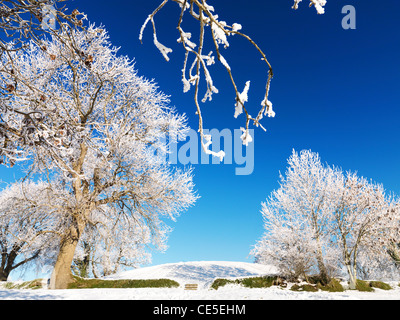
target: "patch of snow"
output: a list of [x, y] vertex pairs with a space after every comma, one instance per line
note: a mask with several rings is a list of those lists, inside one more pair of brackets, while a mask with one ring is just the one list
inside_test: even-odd
[[0, 289], [0, 300], [230, 300], [234, 301], [243, 300], [400, 300], [400, 287], [393, 283], [393, 290], [388, 291], [377, 289], [373, 292], [361, 292], [352, 290], [343, 292], [337, 292], [333, 293], [321, 291], [315, 292], [298, 292], [292, 291], [278, 287], [262, 288], [246, 288], [239, 285], [227, 285], [216, 290], [203, 288], [196, 291], [188, 291], [181, 288], [152, 288], [130, 289], [81, 289], [59, 290], [38, 289], [34, 290], [29, 289], [19, 290]]

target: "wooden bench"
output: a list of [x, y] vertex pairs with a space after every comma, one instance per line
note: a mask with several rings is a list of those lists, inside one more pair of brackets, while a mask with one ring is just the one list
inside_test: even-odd
[[185, 290], [197, 290], [198, 288], [198, 284], [185, 284]]

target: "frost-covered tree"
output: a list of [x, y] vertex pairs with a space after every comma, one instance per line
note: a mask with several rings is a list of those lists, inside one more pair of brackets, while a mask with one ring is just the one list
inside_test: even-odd
[[[192, 175], [191, 170], [174, 169], [165, 160], [165, 153], [168, 148], [165, 136], [167, 132], [172, 137], [184, 137], [187, 131], [185, 116], [179, 115], [168, 105], [169, 99], [156, 88], [155, 84], [137, 75], [133, 62], [128, 58], [117, 54], [117, 49], [112, 46], [104, 29], [91, 26], [85, 31], [59, 29], [57, 36], [43, 42], [40, 46], [32, 42], [27, 50], [15, 52], [12, 58], [14, 71], [22, 80], [3, 102], [10, 109], [17, 109], [23, 112], [12, 114], [12, 122], [26, 124], [28, 143], [24, 151], [32, 160], [32, 170], [61, 173], [64, 186], [73, 196], [73, 202], [66, 212], [66, 227], [60, 243], [60, 248], [51, 279], [51, 288], [65, 288], [72, 279], [70, 270], [76, 248], [89, 223], [96, 223], [101, 206], [108, 206], [115, 209], [107, 211], [117, 215], [128, 215], [137, 226], [147, 226], [154, 242], [163, 240], [162, 217], [174, 218], [194, 203], [196, 196], [193, 191]], [[7, 82], [13, 78], [10, 74], [2, 73], [3, 80]], [[27, 117], [23, 111], [34, 109]], [[3, 65], [9, 64], [9, 60], [3, 59]], [[48, 110], [43, 118], [42, 109]]]
[[[267, 239], [273, 235], [277, 237], [276, 241], [287, 242], [286, 235], [291, 235], [291, 242], [296, 246], [301, 247], [302, 252], [306, 253], [309, 258], [311, 254], [317, 263], [320, 279], [325, 283], [329, 281], [329, 275], [327, 264], [331, 266], [334, 262], [335, 255], [332, 251], [330, 244], [331, 238], [330, 219], [332, 214], [329, 193], [332, 188], [336, 188], [336, 181], [333, 176], [333, 172], [322, 164], [318, 154], [306, 150], [299, 153], [293, 151], [292, 155], [288, 160], [288, 166], [285, 176], [280, 175], [280, 188], [272, 193], [267, 203], [263, 203], [262, 213], [264, 218]], [[290, 245], [285, 245], [285, 250], [292, 249]], [[276, 227], [281, 231], [271, 231]], [[258, 252], [264, 250], [259, 246]]]
[[63, 208], [67, 202], [67, 198], [63, 190], [44, 182], [18, 182], [10, 185], [1, 191], [0, 196], [0, 281], [6, 281], [10, 272], [27, 264], [36, 263], [38, 267], [44, 264], [50, 263], [58, 246], [58, 237], [63, 227]]
[[341, 169], [322, 164], [318, 154], [310, 151], [303, 151], [299, 154], [294, 151], [288, 162], [289, 166], [284, 177], [281, 176], [279, 189], [272, 192], [271, 197], [261, 206], [266, 232], [253, 251], [258, 260], [273, 263], [280, 267], [283, 272], [292, 276], [298, 276], [305, 272], [318, 270], [322, 282], [327, 282], [332, 272], [336, 272], [344, 267], [350, 279], [350, 288], [355, 288], [358, 269], [371, 273], [365, 265], [366, 257], [373, 257], [375, 265], [395, 267], [395, 263], [388, 258], [395, 253], [399, 242], [400, 226], [399, 201], [392, 196], [387, 195], [382, 186], [350, 172], [344, 173]]
[[315, 266], [315, 252], [317, 248], [316, 242], [312, 237], [312, 231], [301, 215], [296, 212], [288, 212], [284, 210], [277, 200], [272, 195], [267, 203], [263, 203], [261, 212], [263, 217], [265, 232], [264, 236], [258, 241], [252, 252], [256, 259], [256, 262], [264, 264], [270, 264], [278, 267], [282, 274], [289, 279], [297, 280], [299, 278], [305, 279], [308, 274], [318, 272]]
[[387, 253], [390, 249], [392, 244], [399, 240], [399, 235], [400, 220], [397, 201], [391, 196], [387, 195], [382, 185], [374, 183], [362, 177], [358, 177], [355, 173], [348, 173], [344, 174], [339, 170], [336, 172], [341, 175], [343, 183], [337, 186], [337, 189], [332, 191], [332, 199], [334, 203], [334, 207], [333, 218], [336, 236], [338, 240], [338, 245], [341, 251], [343, 259], [343, 263], [348, 273], [350, 280], [350, 288], [355, 290], [356, 286], [358, 260], [360, 251], [365, 255], [375, 254], [375, 256], [387, 258]]
[[390, 256], [391, 255], [381, 254], [383, 253], [370, 250], [364, 250], [361, 248], [358, 255], [357, 260], [357, 278], [363, 280], [374, 280], [378, 279], [384, 281], [394, 281], [399, 279], [400, 275], [398, 267]]

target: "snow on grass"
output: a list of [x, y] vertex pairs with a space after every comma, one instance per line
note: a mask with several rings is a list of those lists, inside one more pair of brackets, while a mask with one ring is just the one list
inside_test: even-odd
[[[177, 281], [182, 285], [178, 288], [148, 288], [126, 289], [84, 289], [52, 290], [42, 289], [32, 290], [28, 289], [20, 290], [0, 289], [0, 300], [102, 300], [372, 300], [400, 300], [400, 288], [397, 282], [390, 283], [393, 290], [385, 290], [377, 289], [373, 292], [363, 292], [346, 290], [345, 292], [296, 292], [276, 286], [268, 288], [246, 288], [239, 285], [229, 284], [216, 290], [209, 288], [215, 278], [235, 279], [246, 277], [255, 277], [267, 275], [276, 275], [277, 271], [275, 267], [258, 264], [239, 262], [200, 261], [198, 262], [186, 262], [166, 264], [127, 271], [119, 274], [107, 277], [104, 279], [153, 279], [166, 278]], [[184, 290], [184, 285], [188, 283], [197, 283], [200, 288], [195, 291]]]

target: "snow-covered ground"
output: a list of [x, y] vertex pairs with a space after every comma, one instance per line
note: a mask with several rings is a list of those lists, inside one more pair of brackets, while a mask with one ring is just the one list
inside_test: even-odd
[[[346, 291], [341, 293], [315, 292], [295, 292], [277, 287], [265, 288], [266, 289], [245, 288], [238, 285], [228, 285], [217, 290], [208, 288], [215, 278], [226, 278], [233, 279], [237, 278], [278, 274], [274, 267], [257, 264], [240, 262], [215, 262], [203, 261], [198, 262], [173, 263], [127, 271], [107, 278], [108, 279], [155, 279], [166, 278], [175, 280], [182, 285], [178, 288], [152, 288], [130, 289], [88, 289], [66, 290], [49, 290], [45, 289], [31, 290], [16, 290], [0, 289], [0, 300], [7, 299], [40, 300], [44, 299], [51, 300], [57, 299], [72, 300], [201, 300], [332, 300], [356, 300], [360, 299], [377, 300], [400, 300], [400, 288], [397, 282], [392, 283], [393, 290], [386, 291], [377, 289], [371, 293], [352, 291]], [[199, 287], [198, 291], [190, 291], [184, 290], [184, 285], [188, 283], [197, 283]]]

